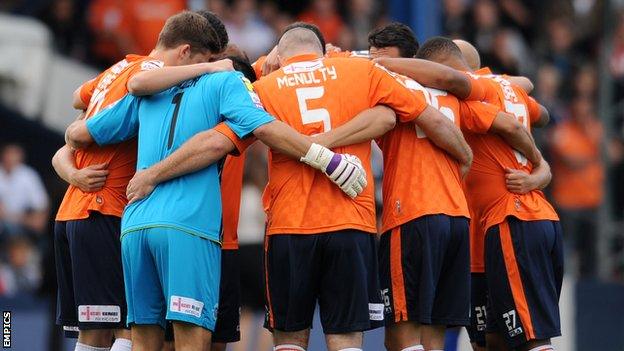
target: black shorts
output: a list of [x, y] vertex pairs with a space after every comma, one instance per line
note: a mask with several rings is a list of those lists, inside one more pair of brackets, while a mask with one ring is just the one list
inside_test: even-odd
[[264, 326], [269, 329], [290, 332], [311, 329], [315, 307], [318, 300], [322, 325], [325, 334], [336, 334], [370, 330], [383, 325], [383, 306], [378, 281], [375, 235], [355, 230], [343, 230], [321, 234], [272, 235], [267, 237], [265, 245], [265, 268], [267, 312]]
[[58, 289], [56, 324], [64, 326], [78, 326], [79, 330], [125, 328], [127, 311], [124, 287], [123, 271], [121, 261], [120, 218], [101, 214], [97, 212], [91, 212], [90, 217], [83, 220], [57, 221], [55, 225], [55, 253]]
[[249, 309], [253, 311], [260, 311], [264, 312], [265, 301], [264, 300], [264, 274], [262, 262], [264, 254], [264, 245], [260, 243], [258, 244], [245, 244], [239, 246], [241, 279], [241, 307]]
[[[212, 334], [212, 343], [232, 343], [240, 340], [240, 301], [241, 297], [240, 280], [240, 263], [238, 250], [222, 250], [221, 257], [221, 272], [219, 298], [219, 303], [215, 328]], [[165, 341], [174, 341], [173, 329], [171, 322], [167, 320], [165, 331]]]
[[405, 321], [409, 321], [427, 324], [453, 326], [469, 325], [470, 297], [470, 267], [469, 222], [467, 218], [442, 215], [428, 215], [410, 221], [383, 234], [380, 243], [380, 281], [385, 306], [384, 310], [386, 325]]
[[487, 285], [485, 275], [485, 273], [471, 273], [471, 307], [470, 326], [467, 327], [468, 334], [470, 338], [470, 341], [480, 347], [485, 347], [486, 343], [485, 339], [487, 315], [486, 309], [487, 307]]
[[485, 240], [485, 265], [488, 293], [487, 331], [500, 333], [505, 337], [509, 346], [515, 348], [531, 340], [542, 340], [561, 335], [560, 328], [560, 319], [558, 303], [561, 290], [563, 274], [563, 249], [562, 234], [559, 222], [546, 220], [536, 221], [522, 221], [514, 217], [508, 217], [505, 221], [488, 229]]

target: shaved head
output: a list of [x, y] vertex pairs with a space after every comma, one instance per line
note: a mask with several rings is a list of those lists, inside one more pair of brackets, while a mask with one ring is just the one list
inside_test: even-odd
[[480, 56], [476, 48], [470, 43], [464, 40], [457, 39], [452, 41], [459, 47], [466, 62], [473, 71], [475, 71], [481, 68]]
[[299, 27], [298, 28], [294, 28], [285, 32], [280, 39], [277, 48], [280, 59], [285, 60], [291, 57], [302, 54], [316, 54], [320, 57], [323, 56], [323, 49], [318, 37], [312, 30]]

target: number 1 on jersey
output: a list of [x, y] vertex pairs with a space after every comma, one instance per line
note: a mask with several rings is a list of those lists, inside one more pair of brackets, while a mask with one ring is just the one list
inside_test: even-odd
[[175, 106], [172, 118], [169, 132], [168, 143], [168, 149], [171, 149], [173, 142], [176, 124], [177, 124], [178, 115], [182, 97], [183, 96], [183, 92], [178, 92], [172, 99], [172, 104], [175, 104]]

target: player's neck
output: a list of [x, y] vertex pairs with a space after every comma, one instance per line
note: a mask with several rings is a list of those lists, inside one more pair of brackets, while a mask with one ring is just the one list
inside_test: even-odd
[[166, 61], [166, 56], [162, 50], [158, 48], [156, 48], [152, 50], [148, 56], [156, 60], [163, 61], [163, 62]]
[[472, 70], [464, 60], [454, 57], [450, 57], [445, 60], [444, 64], [459, 71], [472, 72]]

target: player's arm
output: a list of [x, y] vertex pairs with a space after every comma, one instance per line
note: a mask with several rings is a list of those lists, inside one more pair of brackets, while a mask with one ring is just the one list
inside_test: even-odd
[[372, 105], [384, 104], [390, 107], [395, 111], [400, 122], [406, 123], [411, 122], [416, 124], [434, 144], [448, 153], [460, 163], [463, 176], [467, 173], [472, 163], [472, 151], [465, 140], [462, 133], [452, 122], [437, 110], [427, 104], [423, 95], [416, 94], [405, 87], [387, 72], [375, 66], [372, 66], [369, 75], [371, 101]]
[[83, 149], [87, 147], [93, 143], [93, 138], [89, 132], [87, 128], [85, 120], [76, 120], [67, 127], [65, 134], [65, 141], [68, 146], [74, 149]]
[[483, 134], [488, 133], [498, 134], [507, 144], [527, 157], [535, 166], [539, 165], [542, 160], [542, 156], [537, 148], [529, 131], [512, 115], [500, 110], [500, 108], [491, 104], [475, 101], [462, 101], [460, 104], [460, 113], [462, 117], [460, 121], [461, 128], [470, 132]]
[[534, 85], [532, 81], [528, 78], [523, 76], [505, 76], [506, 79], [514, 85], [516, 85], [523, 89], [527, 94], [529, 94], [533, 91], [534, 87]]
[[179, 84], [187, 80], [209, 73], [224, 71], [233, 71], [232, 61], [228, 59], [224, 59], [219, 61], [180, 66], [165, 67], [148, 70], [144, 70], [133, 75], [127, 82], [127, 88], [129, 93], [136, 96], [152, 95], [163, 91]]
[[396, 123], [396, 113], [391, 109], [385, 106], [381, 105], [363, 111], [344, 124], [327, 132], [314, 137], [314, 142], [329, 148], [351, 145], [369, 141], [380, 137], [395, 127]]
[[80, 189], [85, 192], [92, 192], [100, 190], [104, 185], [109, 172], [107, 169], [108, 165], [106, 164], [91, 165], [82, 169], [77, 169], [75, 165], [75, 160], [74, 151], [67, 145], [65, 145], [57, 151], [52, 159], [52, 164], [57, 174], [68, 183], [79, 188]]
[[72, 105], [74, 109], [81, 110], [86, 110], [88, 106], [89, 105], [82, 100], [81, 91], [82, 86], [75, 90], [72, 96]]
[[549, 164], [544, 159], [538, 166], [533, 168], [532, 172], [529, 174], [522, 170], [513, 169], [507, 168], [505, 177], [507, 189], [513, 193], [524, 194], [534, 190], [540, 190], [545, 188], [550, 182], [552, 178], [551, 170]]
[[162, 183], [175, 178], [198, 171], [218, 161], [235, 149], [235, 145], [227, 136], [212, 129], [198, 133], [188, 140], [179, 148], [166, 158], [146, 169], [137, 172], [131, 180], [128, 185], [126, 194], [130, 204], [149, 195], [158, 184]]
[[443, 115], [437, 110], [429, 106], [413, 121], [425, 134], [430, 141], [440, 148], [448, 153], [460, 163], [462, 171], [462, 175], [465, 175], [471, 166], [473, 157], [472, 151], [460, 130], [454, 123]]
[[67, 129], [65, 133], [66, 144], [75, 149], [86, 148], [94, 142], [100, 145], [116, 144], [131, 139], [137, 135], [139, 126], [138, 115], [138, 99], [130, 95], [127, 95], [112, 106], [101, 111], [87, 120], [81, 119], [74, 121]]
[[[472, 90], [472, 86], [471, 81], [466, 74], [444, 65], [427, 60], [411, 58], [379, 58], [374, 60], [379, 64], [394, 72], [404, 75], [426, 86], [447, 91], [461, 99], [469, 98], [471, 94], [476, 94]], [[477, 101], [478, 98], [471, 98]]]
[[547, 126], [550, 120], [550, 116], [548, 110], [542, 105], [537, 104], [539, 108], [538, 117], [533, 120], [535, 121], [531, 123], [531, 126], [535, 127], [540, 128]]
[[510, 146], [524, 155], [535, 166], [539, 165], [543, 160], [542, 156], [537, 148], [533, 139], [529, 131], [513, 116], [503, 111], [499, 111], [496, 116], [489, 131], [498, 135]]

